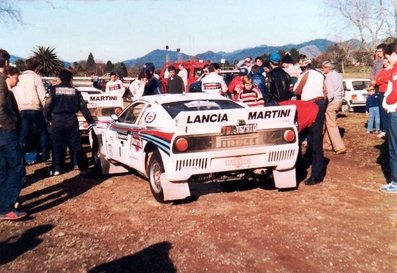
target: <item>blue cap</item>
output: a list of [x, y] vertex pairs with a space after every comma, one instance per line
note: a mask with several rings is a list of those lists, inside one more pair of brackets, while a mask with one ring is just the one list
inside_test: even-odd
[[271, 53], [269, 57], [270, 62], [277, 63], [281, 62], [281, 56], [277, 53]]

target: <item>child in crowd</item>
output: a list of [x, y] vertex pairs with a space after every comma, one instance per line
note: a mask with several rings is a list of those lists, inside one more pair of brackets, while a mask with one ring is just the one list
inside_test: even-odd
[[[367, 89], [368, 95], [366, 99], [366, 114], [368, 117], [367, 133], [379, 133], [380, 127], [380, 119], [379, 104], [378, 93], [375, 93], [374, 87], [370, 85]], [[375, 123], [375, 131], [373, 130], [374, 128], [374, 121]]]
[[242, 84], [243, 88], [238, 92], [237, 100], [246, 104], [251, 107], [259, 107], [264, 106], [264, 100], [260, 91], [252, 82], [252, 78], [247, 75], [242, 77]]

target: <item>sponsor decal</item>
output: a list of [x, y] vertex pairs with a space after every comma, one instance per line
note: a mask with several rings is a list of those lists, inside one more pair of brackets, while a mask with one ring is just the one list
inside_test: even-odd
[[118, 101], [118, 96], [112, 95], [90, 95], [89, 97], [89, 101], [91, 102], [104, 101]]
[[154, 112], [149, 112], [145, 117], [145, 121], [146, 123], [150, 123], [154, 121], [156, 117], [156, 113]]
[[277, 109], [273, 110], [265, 110], [261, 111], [249, 112], [248, 119], [248, 120], [257, 119], [265, 119], [280, 118], [289, 117], [291, 112], [290, 109]]
[[131, 137], [131, 146], [134, 146], [136, 151], [139, 151], [142, 147], [142, 140], [139, 132], [132, 132]]
[[76, 94], [76, 90], [73, 88], [63, 87], [59, 87], [55, 89], [55, 94], [58, 95], [74, 96]]
[[128, 133], [126, 134], [117, 133], [117, 138], [123, 140], [127, 140], [128, 138]]
[[218, 114], [204, 114], [192, 116], [188, 116], [187, 121], [187, 123], [200, 123], [217, 122], [221, 122], [228, 121], [228, 117], [226, 113], [221, 114], [217, 113]]

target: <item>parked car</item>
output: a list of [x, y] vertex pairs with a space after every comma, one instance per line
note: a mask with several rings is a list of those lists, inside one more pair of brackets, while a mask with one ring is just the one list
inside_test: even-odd
[[298, 139], [296, 126], [294, 122], [296, 109], [295, 105], [269, 107], [251, 108], [218, 95], [199, 93], [189, 93], [185, 94], [166, 94], [142, 97], [132, 102], [119, 116], [113, 115], [110, 123], [97, 123], [89, 133], [94, 163], [97, 170], [105, 174], [125, 172], [133, 168], [139, 173], [148, 178], [151, 191], [155, 199], [160, 202], [171, 200], [184, 199], [190, 195], [188, 183], [214, 181], [219, 182], [248, 179], [257, 179], [267, 171], [272, 170], [276, 188], [296, 188], [295, 165], [298, 153]]
[[370, 80], [368, 79], [349, 78], [343, 80], [344, 93], [344, 97], [342, 107], [342, 112], [353, 111], [357, 107], [365, 107], [367, 94], [367, 88], [370, 84]]

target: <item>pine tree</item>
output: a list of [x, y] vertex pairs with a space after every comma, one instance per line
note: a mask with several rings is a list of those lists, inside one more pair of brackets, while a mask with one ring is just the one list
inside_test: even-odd
[[95, 73], [96, 71], [96, 63], [95, 61], [92, 53], [90, 53], [87, 59], [87, 64], [86, 62], [87, 72], [90, 73]]
[[110, 60], [108, 61], [107, 62], [105, 66], [105, 73], [109, 73], [114, 71], [114, 66]]

